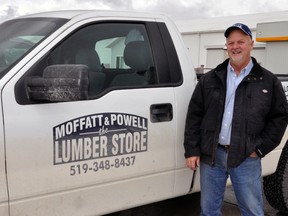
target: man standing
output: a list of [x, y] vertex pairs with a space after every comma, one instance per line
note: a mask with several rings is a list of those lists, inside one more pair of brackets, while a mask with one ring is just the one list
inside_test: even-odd
[[264, 215], [261, 184], [261, 163], [260, 159], [270, 152], [280, 143], [288, 122], [288, 111], [286, 98], [280, 81], [269, 71], [259, 65], [251, 55], [254, 43], [250, 29], [245, 24], [237, 23], [225, 30], [226, 44], [229, 58], [214, 69], [202, 76], [195, 89], [189, 105], [186, 122], [184, 146], [187, 166], [193, 170], [200, 166], [201, 200], [201, 215], [222, 215], [221, 211], [227, 179], [230, 176], [240, 210], [243, 216], [254, 215], [260, 216]]

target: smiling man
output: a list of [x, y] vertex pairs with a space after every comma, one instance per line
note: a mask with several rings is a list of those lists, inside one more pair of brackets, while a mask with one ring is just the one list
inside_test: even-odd
[[240, 210], [243, 216], [253, 215], [258, 216], [264, 215], [261, 184], [261, 159], [279, 144], [287, 126], [287, 101], [281, 83], [274, 74], [259, 65], [254, 57], [250, 57], [254, 42], [249, 27], [239, 22], [226, 29], [225, 33], [227, 50], [229, 58], [214, 69], [202, 76], [195, 89], [189, 105], [186, 122], [184, 146], [187, 166], [193, 170], [200, 166], [201, 197], [201, 215], [214, 216], [222, 215], [221, 211], [227, 179], [230, 176]]
[[250, 54], [253, 48], [254, 41], [252, 39], [252, 34], [250, 30], [246, 25], [240, 24], [235, 24], [235, 25], [227, 29], [225, 33], [226, 39], [226, 44], [227, 50], [230, 60], [231, 67], [233, 68], [237, 76], [239, 75], [242, 70], [243, 69], [248, 65], [251, 60], [251, 58]]

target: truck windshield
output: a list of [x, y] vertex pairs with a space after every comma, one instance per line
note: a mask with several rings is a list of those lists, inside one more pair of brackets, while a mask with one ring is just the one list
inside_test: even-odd
[[25, 18], [23, 19], [16, 19], [5, 22], [0, 25], [0, 78], [2, 78], [7, 71], [18, 61], [25, 55], [33, 49], [40, 41], [44, 39], [59, 28], [61, 26], [69, 20], [64, 19], [46, 18]]

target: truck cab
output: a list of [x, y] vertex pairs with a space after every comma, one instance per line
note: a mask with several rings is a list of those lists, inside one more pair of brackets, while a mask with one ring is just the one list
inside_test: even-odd
[[167, 17], [115, 12], [65, 11], [39, 14], [14, 19], [1, 24], [0, 59], [1, 120], [0, 157], [0, 212], [1, 216], [27, 215], [99, 215], [188, 193], [190, 189], [193, 173], [186, 168], [182, 143], [185, 119], [188, 103], [196, 83], [196, 77], [179, 33], [173, 23]]

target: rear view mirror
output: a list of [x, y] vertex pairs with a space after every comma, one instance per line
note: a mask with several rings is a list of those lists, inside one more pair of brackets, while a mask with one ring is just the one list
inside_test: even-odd
[[80, 100], [84, 100], [88, 98], [88, 87], [89, 83], [88, 78], [88, 67], [84, 65], [52, 65], [45, 68], [42, 77], [30, 77], [26, 78], [26, 89], [28, 96], [30, 100], [38, 101], [59, 102]]

